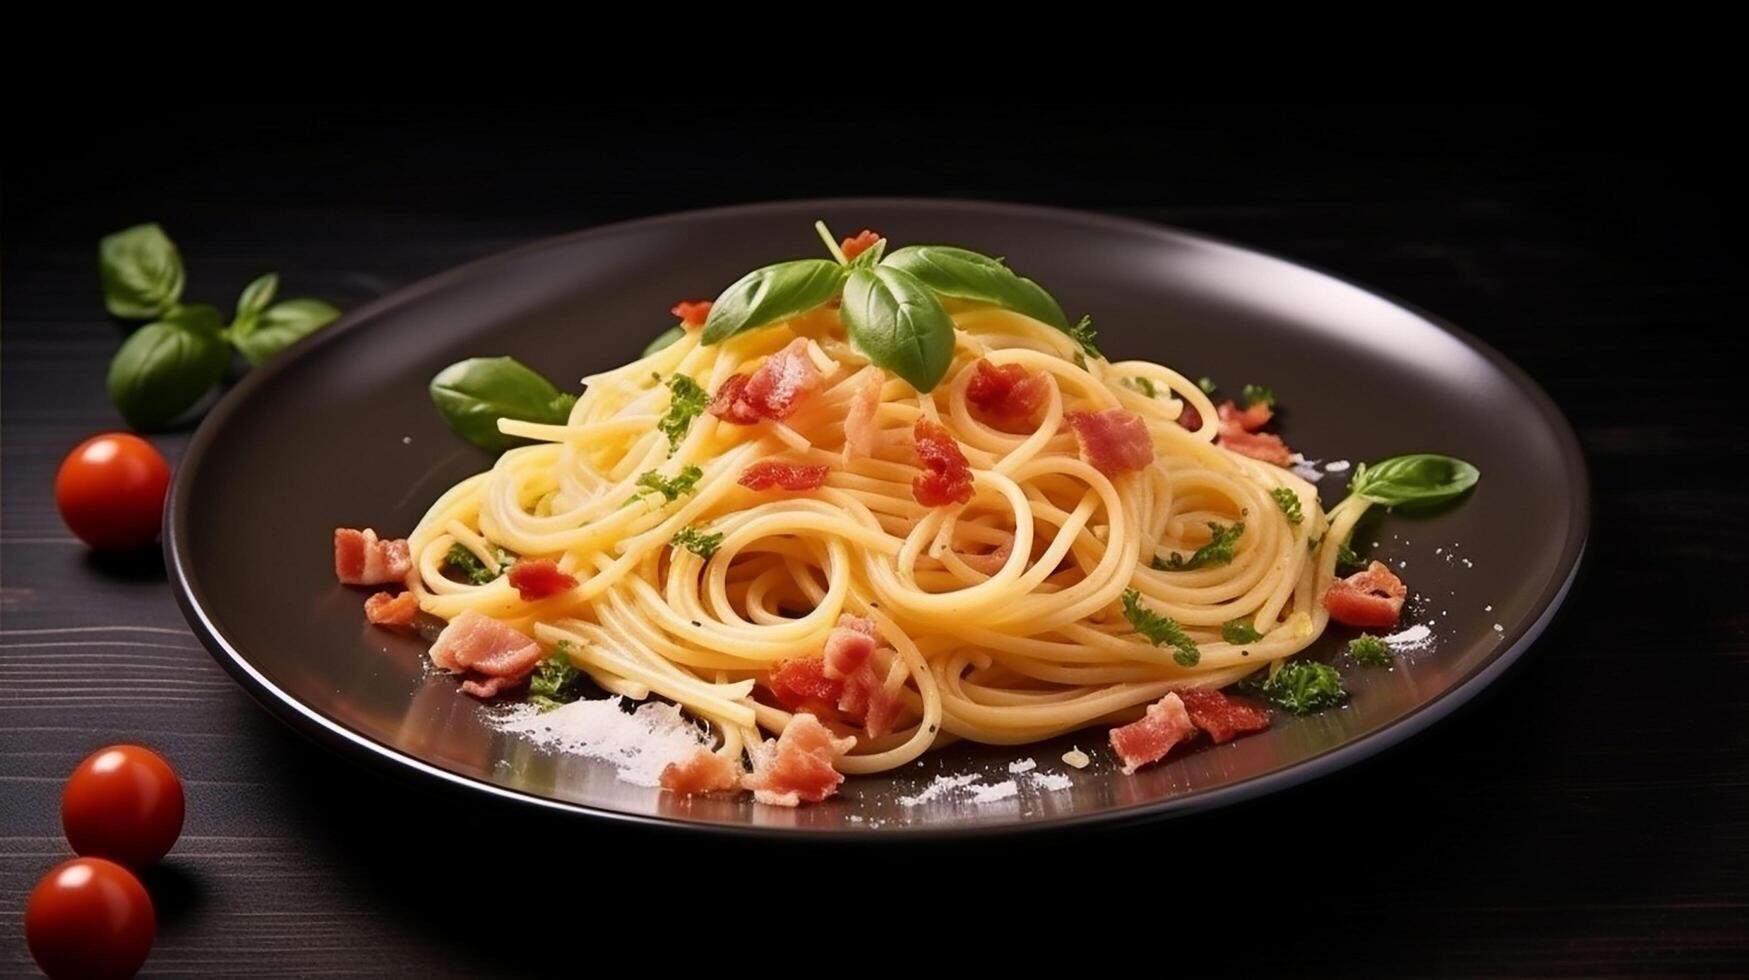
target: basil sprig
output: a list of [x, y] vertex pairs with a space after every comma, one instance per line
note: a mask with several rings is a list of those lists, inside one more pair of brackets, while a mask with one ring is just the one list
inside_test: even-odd
[[713, 303], [700, 337], [703, 344], [715, 344], [736, 335], [794, 317], [823, 305], [838, 294], [845, 281], [846, 268], [828, 260], [807, 259], [779, 263], [754, 270], [725, 290]]
[[144, 224], [104, 237], [99, 246], [100, 279], [107, 311], [120, 319], [152, 321], [129, 336], [110, 363], [106, 383], [113, 403], [130, 425], [144, 429], [165, 426], [187, 412], [221, 380], [232, 362], [230, 350], [233, 344], [253, 366], [339, 317], [339, 310], [321, 300], [299, 299], [273, 304], [280, 277], [271, 272], [249, 283], [238, 300], [235, 319], [227, 328], [214, 306], [181, 304], [186, 274], [177, 246], [157, 224]]
[[933, 389], [951, 364], [955, 343], [953, 322], [935, 295], [926, 285], [905, 271], [884, 265], [853, 268], [844, 285], [841, 315], [853, 348], [873, 362], [901, 377], [922, 393]]
[[[887, 255], [884, 237], [849, 260], [821, 222], [815, 225], [836, 260], [794, 260], [756, 269], [729, 287], [714, 301], [700, 341], [712, 344], [804, 314], [841, 297], [841, 315], [852, 346], [873, 363], [900, 376], [922, 393], [934, 389], [950, 366], [955, 345], [953, 322], [941, 303], [942, 297], [992, 305], [1019, 312], [1066, 332], [1091, 351], [1091, 331], [1077, 336], [1057, 302], [1037, 283], [1013, 273], [1000, 260], [958, 247], [929, 245], [907, 246]], [[646, 356], [677, 340], [680, 332], [672, 329], [648, 345]]]
[[1470, 463], [1450, 456], [1423, 453], [1393, 457], [1374, 464], [1359, 464], [1349, 486], [1351, 494], [1373, 502], [1389, 506], [1429, 506], [1457, 498], [1479, 481], [1479, 470]]
[[438, 373], [428, 385], [433, 403], [453, 431], [467, 441], [488, 451], [501, 452], [526, 441], [500, 432], [496, 423], [502, 417], [548, 424], [565, 424], [577, 396], [559, 391], [550, 381], [510, 356], [491, 358], [472, 358], [452, 364]]

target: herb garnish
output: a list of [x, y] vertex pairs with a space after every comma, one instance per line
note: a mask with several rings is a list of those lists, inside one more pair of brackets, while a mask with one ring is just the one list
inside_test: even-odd
[[1198, 549], [1187, 560], [1178, 552], [1173, 552], [1164, 561], [1156, 554], [1149, 567], [1161, 571], [1187, 571], [1214, 565], [1229, 565], [1234, 558], [1237, 541], [1245, 530], [1244, 521], [1239, 521], [1227, 527], [1215, 522], [1207, 522], [1212, 535], [1210, 541]]
[[573, 690], [584, 675], [572, 664], [569, 654], [574, 648], [570, 642], [562, 642], [557, 645], [554, 653], [539, 664], [530, 676], [528, 700], [542, 711], [548, 711], [578, 699], [579, 695]]
[[1361, 558], [1345, 542], [1338, 545], [1337, 560], [1338, 566], [1362, 566], [1366, 564], [1365, 560]]
[[1390, 649], [1379, 637], [1364, 633], [1347, 643], [1347, 651], [1357, 663], [1367, 666], [1384, 667], [1392, 666], [1393, 661]]
[[710, 395], [689, 376], [677, 373], [668, 380], [667, 385], [672, 394], [669, 408], [658, 424], [658, 428], [669, 440], [670, 452], [677, 451], [693, 420], [704, 411], [710, 400]]
[[1175, 648], [1173, 659], [1178, 665], [1187, 667], [1194, 666], [1200, 661], [1200, 652], [1195, 642], [1173, 619], [1161, 615], [1142, 605], [1138, 590], [1128, 588], [1122, 595], [1123, 614], [1134, 629], [1156, 647], [1169, 645]]
[[566, 423], [577, 396], [560, 392], [550, 381], [513, 358], [472, 358], [447, 366], [432, 379], [428, 388], [432, 401], [451, 429], [465, 440], [488, 451], [502, 452], [525, 441], [499, 432], [498, 420], [506, 418], [557, 425]]
[[1452, 499], [1466, 492], [1479, 481], [1479, 470], [1470, 463], [1453, 457], [1435, 454], [1412, 454], [1392, 458], [1373, 464], [1359, 464], [1349, 486], [1350, 492], [1369, 501], [1390, 506], [1426, 506]]
[[1231, 644], [1238, 645], [1254, 643], [1262, 639], [1264, 635], [1256, 629], [1252, 618], [1243, 617], [1227, 621], [1222, 626], [1221, 633], [1223, 640]]
[[1245, 384], [1242, 389], [1243, 404], [1247, 407], [1260, 403], [1273, 408], [1276, 402], [1273, 392], [1270, 388], [1252, 384]]
[[702, 476], [702, 471], [697, 465], [688, 465], [672, 478], [665, 477], [655, 470], [647, 471], [639, 476], [636, 483], [641, 490], [628, 499], [628, 503], [642, 499], [650, 493], [660, 493], [665, 499], [664, 503], [672, 503], [680, 497], [693, 492]]
[[1137, 376], [1121, 379], [1119, 384], [1137, 391], [1151, 399], [1158, 398], [1157, 384], [1150, 378]]
[[1264, 671], [1243, 682], [1241, 686], [1258, 694], [1277, 706], [1296, 714], [1309, 714], [1339, 705], [1349, 697], [1338, 672], [1330, 666], [1312, 661], [1283, 661], [1271, 671]]
[[724, 533], [706, 533], [689, 524], [673, 535], [670, 542], [671, 546], [688, 550], [702, 558], [709, 559], [717, 550], [725, 537]]
[[1303, 522], [1302, 504], [1299, 497], [1293, 490], [1287, 487], [1278, 487], [1271, 491], [1271, 495], [1291, 524], [1297, 525]]
[[502, 548], [495, 549], [500, 571], [492, 572], [469, 548], [456, 542], [446, 554], [444, 564], [445, 570], [459, 574], [473, 585], [483, 585], [495, 580], [503, 574], [516, 560], [518, 556]]
[[1198, 379], [1197, 384], [1199, 388], [1206, 395], [1213, 396], [1218, 389], [1217, 385], [1209, 376], [1203, 376]]

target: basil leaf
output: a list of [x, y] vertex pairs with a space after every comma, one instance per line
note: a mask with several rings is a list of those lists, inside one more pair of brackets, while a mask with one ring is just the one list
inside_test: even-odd
[[216, 309], [209, 306], [184, 307], [162, 320], [148, 325], [128, 336], [110, 363], [106, 384], [113, 404], [131, 427], [147, 429], [166, 425], [195, 405], [219, 381], [230, 364], [230, 352], [220, 336], [222, 321]]
[[498, 418], [510, 418], [550, 424], [564, 424], [576, 397], [560, 393], [546, 378], [510, 357], [468, 359], [446, 367], [431, 380], [429, 390], [432, 401], [449, 426], [467, 442], [497, 453], [525, 442], [502, 433], [497, 428]]
[[313, 299], [296, 299], [273, 305], [256, 316], [241, 317], [232, 327], [231, 339], [252, 365], [258, 365], [295, 342], [327, 325], [341, 314], [336, 308], [322, 301]]
[[969, 250], [948, 246], [906, 246], [884, 259], [883, 266], [905, 270], [941, 295], [993, 305], [1021, 313], [1065, 331], [1069, 329], [1067, 318], [1054, 298], [1034, 281], [1017, 275], [998, 260]]
[[677, 342], [684, 334], [684, 327], [677, 324], [653, 339], [644, 349], [641, 356], [647, 357]]
[[799, 315], [824, 304], [837, 294], [844, 282], [845, 269], [828, 260], [805, 259], [780, 263], [755, 270], [729, 287], [714, 301], [702, 332], [701, 343], [715, 344], [735, 335]]
[[1471, 464], [1453, 457], [1435, 454], [1411, 454], [1392, 458], [1370, 465], [1360, 464], [1350, 484], [1350, 492], [1373, 502], [1390, 506], [1435, 504], [1455, 498], [1470, 489], [1479, 479], [1479, 470]]
[[139, 225], [107, 236], [100, 240], [100, 277], [107, 311], [122, 319], [147, 320], [162, 316], [176, 308], [185, 284], [185, 271], [177, 248], [156, 223]]
[[245, 287], [239, 298], [236, 309], [236, 319], [240, 320], [261, 313], [268, 305], [277, 291], [279, 283], [278, 273], [268, 273], [254, 280]]
[[841, 315], [854, 349], [877, 365], [899, 375], [921, 393], [931, 391], [949, 368], [956, 344], [953, 322], [930, 288], [904, 270], [883, 265], [868, 269], [852, 269], [844, 287]]

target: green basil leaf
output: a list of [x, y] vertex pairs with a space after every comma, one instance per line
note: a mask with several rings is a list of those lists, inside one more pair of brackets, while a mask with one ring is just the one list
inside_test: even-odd
[[1034, 281], [1017, 275], [999, 260], [969, 250], [948, 246], [906, 246], [886, 257], [882, 265], [906, 271], [943, 296], [990, 304], [1021, 313], [1065, 331], [1069, 329], [1067, 318], [1054, 298]]
[[956, 344], [953, 322], [930, 288], [904, 270], [883, 265], [868, 269], [852, 269], [844, 287], [841, 315], [854, 349], [877, 365], [900, 376], [920, 392], [931, 391], [949, 368]]
[[295, 299], [272, 305], [256, 316], [240, 318], [232, 327], [232, 340], [252, 365], [258, 365], [295, 342], [327, 325], [340, 315], [339, 310], [323, 301], [312, 299]]
[[254, 280], [245, 287], [239, 298], [236, 309], [236, 319], [240, 320], [261, 313], [271, 302], [279, 284], [279, 277], [277, 273], [268, 273]]
[[641, 356], [647, 357], [675, 343], [684, 336], [684, 327], [677, 324], [656, 337], [644, 348]]
[[115, 317], [134, 320], [149, 320], [173, 311], [180, 300], [185, 281], [185, 271], [177, 248], [157, 224], [143, 224], [104, 237], [100, 243], [100, 275], [106, 308]]
[[230, 364], [230, 351], [221, 338], [222, 321], [216, 309], [207, 305], [182, 308], [161, 321], [150, 324], [128, 336], [110, 363], [106, 384], [113, 404], [130, 425], [143, 430], [167, 425], [195, 405], [221, 378]]
[[836, 295], [844, 283], [845, 269], [828, 260], [805, 259], [780, 263], [755, 270], [726, 289], [714, 302], [703, 329], [701, 343], [714, 344], [740, 333], [756, 329], [802, 314], [822, 305]]
[[451, 428], [466, 441], [490, 451], [500, 452], [525, 442], [499, 432], [497, 422], [501, 417], [551, 424], [565, 424], [575, 397], [558, 391], [546, 378], [511, 357], [472, 358], [450, 365], [433, 378], [428, 389], [434, 404]]
[[1455, 498], [1472, 488], [1479, 481], [1479, 470], [1470, 463], [1453, 457], [1435, 454], [1411, 454], [1392, 458], [1371, 465], [1360, 464], [1350, 484], [1350, 492], [1373, 502], [1391, 506], [1436, 504]]

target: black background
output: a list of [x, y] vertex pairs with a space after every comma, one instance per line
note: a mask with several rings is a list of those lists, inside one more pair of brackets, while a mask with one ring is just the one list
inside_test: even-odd
[[[182, 768], [191, 803], [184, 839], [151, 879], [162, 922], [149, 971], [219, 974], [582, 972], [615, 963], [912, 963], [918, 949], [946, 944], [960, 964], [1000, 952], [1122, 955], [1180, 970], [1191, 953], [1219, 956], [1227, 970], [1413, 974], [1740, 974], [1749, 968], [1749, 616], [1742, 555], [1749, 547], [1737, 387], [1748, 345], [1731, 163], [1713, 113], [1492, 106], [1257, 108], [1224, 106], [822, 107], [353, 107], [182, 110], [166, 124], [14, 112], [0, 204], [0, 618], [0, 972], [29, 972], [20, 923], [28, 887], [66, 853], [56, 818], [60, 779], [93, 747], [123, 738], [158, 745]], [[279, 269], [285, 295], [317, 295], [347, 308], [473, 257], [590, 224], [705, 205], [860, 193], [974, 197], [1076, 206], [1174, 224], [1270, 250], [1359, 280], [1459, 323], [1495, 345], [1545, 385], [1580, 433], [1592, 470], [1597, 512], [1587, 570], [1555, 630], [1478, 704], [1379, 760], [1316, 785], [1220, 813], [1132, 831], [943, 847], [826, 850], [693, 841], [542, 819], [382, 781], [318, 752], [266, 716], [212, 664], [183, 626], [155, 556], [96, 558], [67, 536], [52, 508], [53, 467], [81, 437], [119, 425], [103, 393], [103, 367], [120, 338], [96, 290], [95, 243], [104, 232], [155, 219], [177, 239], [190, 270], [187, 295], [224, 304], [256, 273]], [[187, 433], [154, 437], [174, 461]]]

